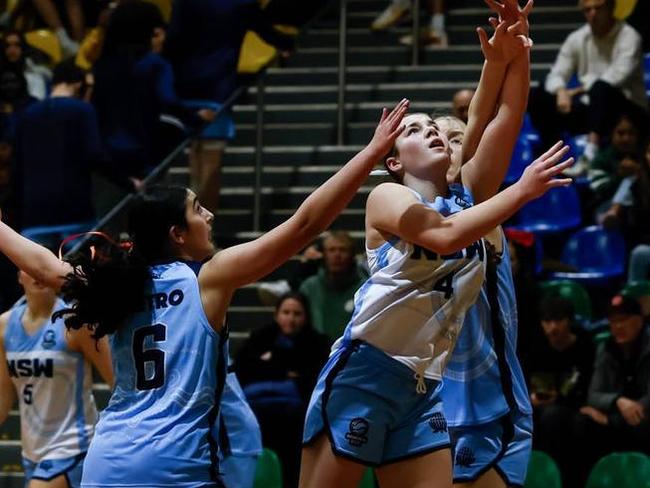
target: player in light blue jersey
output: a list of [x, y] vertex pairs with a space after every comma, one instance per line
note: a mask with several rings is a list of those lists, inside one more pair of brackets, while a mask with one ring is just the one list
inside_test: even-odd
[[[454, 483], [459, 486], [495, 488], [523, 485], [532, 446], [532, 413], [523, 374], [516, 355], [517, 331], [517, 311], [507, 243], [501, 229], [497, 228], [486, 235], [488, 261], [487, 278], [474, 305], [468, 310], [463, 328], [444, 374], [444, 386], [441, 393], [453, 446], [453, 467]], [[498, 52], [484, 45], [483, 49], [486, 59], [479, 88], [470, 106], [470, 113], [467, 127], [460, 120], [450, 117], [436, 119], [452, 141], [452, 164], [447, 176], [452, 187], [462, 182], [461, 166], [464, 160], [471, 157], [484, 136], [483, 129], [495, 112], [498, 105], [509, 104], [520, 114], [525, 109], [529, 80], [529, 61], [527, 55], [521, 55], [504, 64]], [[513, 147], [501, 145], [495, 148], [491, 159], [481, 163], [491, 168], [494, 181], [500, 185], [507, 169]], [[529, 35], [527, 18], [530, 4], [521, 11], [514, 0], [506, 0], [505, 4], [496, 6], [502, 18], [509, 18], [511, 23], [519, 21], [522, 35]], [[485, 84], [486, 79], [501, 80], [501, 84]], [[567, 151], [558, 144], [551, 150]], [[492, 193], [486, 193], [481, 198], [488, 198]]]
[[73, 331], [67, 335], [61, 319], [51, 321], [53, 313], [66, 307], [54, 291], [21, 271], [18, 279], [25, 292], [25, 300], [0, 316], [0, 424], [5, 421], [17, 399], [20, 416], [22, 453], [26, 488], [79, 488], [84, 458], [94, 433], [97, 412], [92, 394], [92, 366], [96, 367], [105, 381], [111, 386], [113, 381], [110, 356], [106, 339], [96, 343], [87, 330]]
[[[84, 466], [82, 487], [109, 487], [152, 488], [170, 486], [188, 488], [224, 486], [219, 476], [217, 446], [211, 434], [218, 415], [226, 373], [226, 346], [228, 331], [224, 322], [228, 305], [237, 287], [259, 280], [310, 243], [319, 233], [326, 229], [356, 193], [375, 164], [387, 153], [402, 130], [402, 119], [409, 102], [403, 99], [389, 114], [385, 109], [370, 144], [313, 192], [288, 220], [257, 239], [215, 253], [211, 238], [213, 215], [202, 207], [193, 191], [179, 187], [154, 187], [136, 197], [128, 216], [132, 246], [119, 246], [109, 242], [93, 253], [80, 253], [64, 262], [42, 247], [26, 239], [0, 221], [0, 250], [21, 269], [48, 285], [60, 290], [72, 307], [66, 311], [65, 325], [73, 330], [90, 326], [96, 338], [110, 335], [116, 381], [111, 401], [99, 420]], [[195, 262], [204, 262], [196, 275]]]
[[[397, 139], [393, 153], [386, 161], [387, 168], [398, 182], [381, 184], [370, 194], [366, 208], [366, 243], [371, 276], [355, 295], [355, 311], [343, 337], [335, 345], [312, 396], [306, 421], [301, 479], [301, 487], [353, 487], [359, 482], [365, 465], [373, 465], [382, 487], [451, 487], [452, 479], [449, 439], [439, 393], [442, 374], [461, 327], [464, 315], [477, 297], [484, 279], [484, 253], [481, 238], [525, 203], [553, 187], [570, 184], [570, 179], [553, 179], [572, 163], [571, 159], [560, 163], [564, 152], [558, 148], [531, 164], [518, 183], [487, 200], [486, 195], [497, 192], [501, 180], [485, 162], [515, 145], [527, 95], [524, 89], [520, 101], [504, 100], [496, 116], [483, 128], [486, 136], [477, 145], [474, 156], [462, 169], [462, 186], [448, 187], [446, 176], [450, 165], [450, 144], [435, 122], [423, 113], [405, 117], [406, 130]], [[513, 57], [531, 46], [529, 39], [517, 33], [518, 25], [503, 21], [497, 24], [495, 36], [489, 42], [485, 33], [480, 29], [481, 46], [487, 51], [499, 50]], [[483, 203], [472, 206], [474, 197]]]

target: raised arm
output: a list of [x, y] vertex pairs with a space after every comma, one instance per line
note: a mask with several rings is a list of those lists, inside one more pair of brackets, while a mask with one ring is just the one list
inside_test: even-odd
[[[28, 274], [38, 281], [58, 291], [63, 284], [65, 276], [73, 271], [70, 264], [60, 260], [46, 248], [20, 235], [0, 220], [0, 250], [4, 254], [20, 269]], [[0, 211], [0, 219], [2, 215]]]
[[0, 315], [0, 425], [6, 421], [10, 411], [16, 401], [16, 394], [14, 386], [10, 378], [7, 365], [7, 361], [4, 343], [4, 336], [10, 312], [8, 311]]
[[313, 241], [315, 237], [327, 228], [355, 195], [359, 187], [365, 180], [371, 170], [392, 147], [396, 138], [402, 130], [402, 119], [408, 107], [408, 100], [404, 99], [393, 110], [389, 115], [384, 108], [381, 120], [369, 145], [360, 152], [305, 200], [290, 219], [254, 241], [229, 248], [216, 254], [211, 260], [202, 267], [199, 279], [203, 293], [207, 286], [222, 293], [226, 290], [232, 290], [257, 280], [268, 274]]
[[517, 52], [513, 50], [512, 39], [506, 37], [507, 28], [511, 28], [511, 32], [527, 37], [529, 29], [528, 17], [533, 5], [533, 1], [529, 0], [524, 8], [520, 9], [516, 0], [506, 0], [501, 4], [493, 0], [485, 0], [491, 9], [499, 15], [499, 20], [490, 17], [490, 23], [496, 29], [492, 39], [488, 40], [487, 35], [482, 28], [476, 28], [485, 60], [480, 79], [474, 96], [469, 107], [468, 122], [463, 142], [462, 163], [467, 162], [473, 157], [487, 125], [496, 113], [498, 100], [501, 93], [508, 65]]
[[556, 179], [554, 178], [573, 163], [572, 157], [559, 164], [560, 159], [567, 153], [568, 147], [558, 143], [527, 168], [519, 181], [510, 187], [484, 202], [461, 212], [445, 217], [419, 202], [408, 189], [401, 185], [389, 183], [378, 186], [371, 194], [367, 202], [366, 225], [367, 229], [378, 232], [386, 239], [394, 236], [441, 254], [450, 254], [468, 246], [482, 237], [513, 214], [527, 202], [540, 196], [551, 188], [570, 184], [571, 179]]

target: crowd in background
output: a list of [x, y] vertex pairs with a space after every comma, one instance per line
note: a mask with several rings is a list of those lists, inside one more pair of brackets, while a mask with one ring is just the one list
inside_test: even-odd
[[[251, 29], [282, 50], [291, 50], [294, 40], [271, 27], [280, 17], [299, 26], [314, 10], [286, 9], [286, 1], [273, 2], [264, 12], [255, 0], [176, 1], [168, 24], [157, 6], [143, 1], [96, 2], [36, 0], [0, 19], [4, 26], [0, 55], [0, 204], [4, 219], [33, 239], [55, 246], [66, 235], [87, 230], [125, 193], [139, 190], [148, 173], [189, 133], [195, 138], [190, 151], [191, 184], [207, 208], [217, 210], [222, 156], [227, 140], [234, 136], [233, 121], [220, 108], [238, 86], [236, 67], [243, 35]], [[639, 296], [622, 293], [623, 279], [590, 289], [595, 305], [587, 317], [578, 313], [574, 300], [544, 291], [540, 284], [545, 272], [567, 268], [558, 250], [573, 230], [544, 238], [517, 229], [508, 232], [518, 297], [520, 356], [526, 372], [535, 413], [535, 447], [551, 454], [560, 465], [568, 486], [577, 486], [596, 459], [612, 450], [650, 450], [650, 337], [647, 325], [649, 287]], [[573, 173], [580, 198], [582, 226], [597, 224], [624, 236], [629, 251], [626, 281], [634, 283], [650, 279], [650, 140], [648, 136], [648, 104], [643, 83], [643, 52], [648, 51], [647, 2], [640, 2], [629, 21], [637, 30], [606, 15], [612, 2], [583, 0], [586, 25], [568, 36], [548, 77], [531, 94], [529, 108], [540, 151], [554, 139], [580, 136], [586, 140]], [[233, 366], [262, 428], [264, 444], [279, 452], [289, 485], [298, 471], [302, 423], [310, 394], [333, 341], [340, 337], [353, 311], [355, 292], [368, 276], [363, 257], [357, 262], [355, 242], [346, 232], [333, 231], [303, 253], [297, 273], [288, 281], [260, 286], [261, 298], [276, 305], [272, 323], [254, 332], [238, 352]], [[26, 43], [24, 31], [46, 25], [57, 38], [65, 60], [54, 66]], [[449, 43], [442, 0], [427, 3], [431, 16], [418, 42], [444, 47]], [[370, 27], [380, 31], [398, 23], [408, 13], [410, 1], [393, 0]], [[17, 296], [13, 269], [0, 259], [2, 310], [8, 308]], [[472, 90], [460, 90], [453, 98], [453, 114], [466, 121]], [[616, 46], [616, 59], [598, 59], [598, 47], [605, 44]], [[542, 263], [537, 247], [541, 239], [547, 254]], [[170, 124], [160, 120], [163, 113], [181, 122]], [[586, 452], [583, 463], [577, 462], [575, 452]]]

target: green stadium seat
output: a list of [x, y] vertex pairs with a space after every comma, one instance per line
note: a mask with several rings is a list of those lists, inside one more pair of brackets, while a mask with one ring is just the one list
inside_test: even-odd
[[282, 488], [283, 486], [281, 465], [277, 455], [272, 450], [265, 448], [258, 460], [255, 475], [254, 488]]
[[358, 487], [359, 488], [376, 488], [376, 485], [374, 475], [372, 468], [368, 468], [365, 472], [363, 477]]
[[632, 452], [621, 452], [611, 454], [601, 458], [591, 471], [585, 488], [650, 488], [650, 458], [642, 453]]
[[650, 296], [650, 280], [645, 280], [643, 281], [637, 281], [626, 284], [626, 285], [621, 292], [622, 294], [633, 298], [638, 299], [645, 296]]
[[562, 488], [562, 483], [559, 468], [553, 459], [545, 453], [540, 451], [533, 451], [529, 462], [527, 476], [525, 481], [524, 488]]
[[544, 295], [557, 294], [569, 300], [573, 303], [575, 313], [584, 320], [590, 321], [592, 318], [592, 311], [590, 298], [586, 289], [580, 284], [574, 281], [564, 280], [558, 280], [554, 281], [549, 281], [540, 283], [541, 290]]

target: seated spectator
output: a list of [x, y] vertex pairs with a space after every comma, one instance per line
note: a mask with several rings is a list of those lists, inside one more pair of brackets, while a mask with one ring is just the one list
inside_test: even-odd
[[534, 415], [535, 448], [549, 453], [558, 463], [565, 476], [565, 486], [573, 486], [575, 482], [570, 475], [576, 446], [566, 434], [572, 429], [579, 414], [579, 409], [584, 406], [593, 369], [594, 351], [593, 342], [587, 333], [576, 324], [572, 302], [562, 297], [553, 295], [543, 299], [540, 305], [540, 321], [545, 340], [540, 342], [534, 351], [531, 363], [531, 399]]
[[635, 175], [640, 167], [639, 150], [640, 135], [638, 125], [625, 113], [617, 121], [611, 135], [610, 143], [599, 150], [591, 164], [587, 174], [589, 182], [590, 194], [587, 205], [592, 209], [604, 203], [608, 203], [614, 195], [623, 178]]
[[[583, 156], [572, 170], [575, 175], [584, 173], [595, 156], [599, 147], [606, 141], [615, 123], [623, 113], [633, 114], [634, 119], [645, 120], [647, 103], [643, 78], [641, 38], [633, 28], [613, 16], [615, 0], [580, 0], [587, 24], [570, 34], [564, 42], [544, 85], [532, 90], [529, 102], [529, 111], [533, 125], [540, 131], [541, 141], [540, 148], [546, 147], [561, 138], [564, 131], [574, 134], [589, 133], [588, 143]], [[572, 89], [568, 84], [574, 74], [578, 77], [578, 86]]]
[[[445, 9], [444, 0], [428, 0], [427, 4], [428, 10], [431, 15], [429, 23], [421, 30], [419, 42], [423, 45], [437, 45], [445, 48], [448, 44], [448, 39], [445, 28]], [[400, 22], [410, 11], [412, 2], [409, 0], [391, 0], [391, 2], [381, 14], [375, 19], [371, 25], [372, 31], [381, 31], [393, 26]], [[407, 35], [400, 38], [400, 43], [407, 45], [413, 44], [412, 35]]]
[[4, 70], [8, 69], [22, 74], [26, 80], [28, 93], [31, 97], [41, 100], [45, 98], [47, 94], [47, 85], [51, 77], [51, 73], [48, 68], [35, 64], [26, 54], [26, 45], [23, 35], [17, 31], [8, 31], [2, 39], [2, 52], [0, 55], [0, 69]]
[[[639, 303], [634, 299], [619, 295], [613, 298], [609, 306], [608, 316], [612, 337], [597, 350], [594, 372], [588, 392], [587, 405], [581, 409], [582, 414], [576, 436], [584, 442], [581, 451], [588, 462], [592, 463], [605, 454], [616, 451], [638, 451], [650, 454], [650, 361], [650, 331], [644, 322]], [[589, 466], [585, 466], [583, 473], [588, 471]]]
[[[166, 54], [172, 63], [177, 77], [178, 92], [192, 107], [219, 110], [238, 87], [237, 65], [243, 39], [248, 30], [254, 31], [267, 42], [284, 51], [292, 49], [294, 42], [293, 37], [282, 34], [273, 27], [256, 0], [184, 0], [174, 2], [165, 50]], [[217, 211], [221, 180], [221, 161], [226, 141], [234, 137], [234, 124], [229, 111], [219, 113], [219, 118], [205, 128], [199, 137], [193, 141], [190, 151], [190, 170], [191, 184], [204, 206], [213, 212]]]
[[13, 63], [8, 60], [14, 57], [14, 53], [18, 50], [3, 41], [0, 53], [0, 123], [3, 127], [3, 135], [12, 134], [15, 129], [15, 123], [18, 116], [21, 112], [35, 100], [30, 94], [27, 79], [24, 72], [23, 67], [20, 63]]
[[474, 95], [474, 90], [468, 89], [461, 89], [456, 92], [453, 96], [452, 101], [452, 115], [463, 121], [467, 125], [468, 118], [469, 106]]
[[85, 73], [70, 60], [55, 67], [51, 96], [45, 100], [34, 103], [23, 112], [17, 122], [14, 140], [14, 166], [12, 174], [16, 193], [17, 207], [21, 211], [20, 222], [25, 235], [55, 247], [64, 234], [70, 234], [87, 230], [94, 224], [95, 216], [92, 203], [91, 172], [102, 169], [104, 158], [94, 108], [88, 103], [79, 99], [83, 96]]
[[314, 331], [309, 320], [309, 308], [305, 297], [297, 293], [291, 292], [278, 299], [273, 323], [252, 333], [249, 339], [245, 342], [236, 358], [235, 369], [251, 407], [257, 416], [262, 432], [263, 444], [277, 452], [282, 462], [287, 487], [296, 485], [299, 465], [304, 416], [309, 399], [318, 375], [328, 356], [330, 345], [324, 336]]
[[307, 278], [302, 284], [299, 289], [309, 300], [311, 311], [311, 320], [316, 330], [328, 336], [333, 341], [341, 336], [351, 317], [354, 307], [354, 296], [358, 288], [362, 285], [366, 278], [357, 265], [354, 252], [354, 244], [349, 234], [343, 231], [332, 231], [323, 239], [323, 263], [316, 275]]
[[630, 256], [628, 268], [628, 282], [650, 279], [650, 138], [645, 142], [642, 160], [643, 161], [635, 175], [625, 178], [621, 183], [612, 201], [612, 205], [609, 209], [601, 218], [604, 226], [620, 228], [632, 250]]

